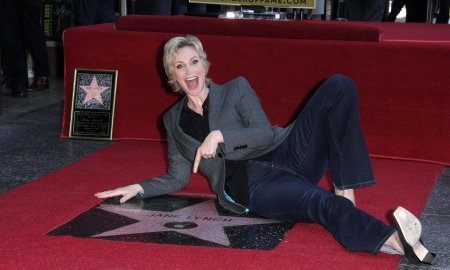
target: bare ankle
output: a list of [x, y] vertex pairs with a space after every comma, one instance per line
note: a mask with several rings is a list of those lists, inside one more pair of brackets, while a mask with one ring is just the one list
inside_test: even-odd
[[354, 189], [347, 189], [341, 190], [337, 188], [335, 188], [335, 194], [339, 196], [341, 196], [348, 199], [349, 200], [356, 206], [355, 200]]
[[398, 233], [399, 232], [394, 232], [387, 240], [384, 244], [384, 245], [389, 247], [395, 250], [404, 255], [404, 249], [399, 236]]

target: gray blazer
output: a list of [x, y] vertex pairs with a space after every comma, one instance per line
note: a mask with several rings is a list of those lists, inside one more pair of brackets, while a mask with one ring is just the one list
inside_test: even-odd
[[[269, 152], [278, 146], [289, 133], [292, 125], [286, 128], [282, 128], [271, 125], [266, 115], [262, 109], [258, 98], [245, 78], [238, 77], [222, 85], [211, 83], [210, 87], [208, 112], [210, 130], [221, 130], [224, 139], [224, 143], [219, 144], [215, 159], [202, 159], [198, 169], [206, 176], [213, 192], [217, 195], [219, 202], [224, 208], [237, 213], [245, 213], [245, 207], [228, 199], [224, 191], [225, 173], [225, 159], [234, 160], [242, 160], [255, 158]], [[169, 167], [167, 173], [161, 176], [146, 180], [139, 183], [144, 189], [144, 198], [167, 194], [183, 188], [188, 184], [197, 149], [202, 143], [183, 132], [179, 125], [182, 109], [187, 100], [186, 96], [173, 106], [169, 110], [164, 116], [164, 122], [167, 133]]]

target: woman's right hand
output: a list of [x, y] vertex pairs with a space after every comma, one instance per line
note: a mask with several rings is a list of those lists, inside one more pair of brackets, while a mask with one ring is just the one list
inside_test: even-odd
[[135, 196], [140, 192], [144, 192], [144, 191], [141, 185], [137, 184], [132, 184], [134, 185], [131, 185], [115, 189], [97, 193], [94, 195], [98, 198], [108, 198], [118, 196], [122, 196], [121, 200], [120, 198], [120, 203], [123, 203]]

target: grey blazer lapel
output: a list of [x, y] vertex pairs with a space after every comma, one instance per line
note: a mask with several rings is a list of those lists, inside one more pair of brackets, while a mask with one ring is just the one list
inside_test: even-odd
[[[177, 108], [175, 110], [176, 112], [175, 123], [172, 123], [173, 130], [173, 134], [178, 144], [178, 147], [183, 156], [184, 156], [190, 160], [194, 160], [196, 152], [201, 143], [190, 136], [183, 131], [179, 125], [182, 112], [183, 108], [187, 101], [186, 95], [181, 101], [176, 104]], [[218, 123], [220, 113], [224, 100], [224, 92], [223, 86], [211, 83], [210, 87], [208, 113], [210, 130], [215, 130], [219, 128]]]
[[219, 129], [219, 125], [218, 124], [220, 112], [222, 108], [224, 102], [225, 92], [223, 88], [225, 87], [214, 83], [210, 83], [209, 102], [209, 106], [208, 110], [209, 118], [209, 126], [211, 131]]
[[176, 115], [174, 121], [176, 122], [172, 123], [173, 131], [173, 135], [178, 145], [178, 149], [182, 154], [184, 156], [188, 159], [192, 161], [195, 159], [196, 150], [200, 145], [202, 143], [196, 140], [184, 132], [179, 125], [182, 112], [184, 104], [188, 101], [186, 95], [181, 101], [176, 104], [177, 108], [176, 109]]

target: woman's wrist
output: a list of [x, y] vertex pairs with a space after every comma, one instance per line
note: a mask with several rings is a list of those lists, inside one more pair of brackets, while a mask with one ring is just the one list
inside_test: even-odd
[[214, 137], [217, 143], [223, 143], [224, 141], [223, 135], [221, 131], [219, 130], [216, 130], [212, 131], [214, 135]]
[[144, 193], [144, 191], [143, 187], [139, 184], [135, 184], [136, 189], [138, 192], [139, 193]]
[[137, 191], [137, 195], [136, 195], [139, 199], [143, 199], [144, 197], [144, 190], [140, 184], [135, 184], [136, 189]]

